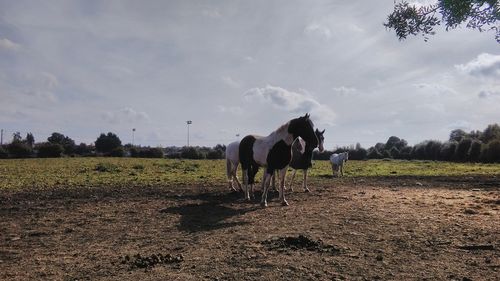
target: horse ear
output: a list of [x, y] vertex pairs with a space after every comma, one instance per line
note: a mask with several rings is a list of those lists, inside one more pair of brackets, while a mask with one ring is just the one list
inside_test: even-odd
[[320, 133], [323, 134], [324, 134], [325, 130], [325, 129]]
[[304, 117], [304, 118], [308, 119], [306, 118], [309, 118], [309, 114], [307, 112]]
[[315, 132], [316, 134], [320, 133], [318, 129], [316, 127]]

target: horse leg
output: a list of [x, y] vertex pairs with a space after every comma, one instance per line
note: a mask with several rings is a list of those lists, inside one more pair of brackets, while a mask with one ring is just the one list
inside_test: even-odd
[[332, 177], [335, 177], [335, 172], [336, 168], [335, 170], [335, 164], [332, 163]]
[[242, 192], [243, 191], [242, 186], [236, 174], [236, 170], [234, 173], [233, 182], [235, 181], [237, 184], [240, 192]]
[[243, 183], [244, 183], [245, 191], [244, 189], [245, 200], [250, 201], [248, 181], [248, 170], [246, 170], [242, 169]]
[[342, 162], [339, 168], [340, 170], [340, 174], [343, 178], [344, 175], [343, 168], [344, 164], [343, 166], [344, 162]]
[[230, 190], [235, 191], [236, 191], [234, 187], [233, 186], [233, 179], [232, 181], [234, 171], [233, 168], [233, 166], [230, 160], [228, 159], [226, 160], [227, 176], [228, 186]]
[[279, 198], [281, 199], [281, 203], [283, 206], [287, 206], [289, 205], [285, 198], [284, 190], [285, 184], [285, 178], [288, 167], [288, 166], [279, 171], [280, 177], [280, 194]]
[[271, 177], [272, 175], [267, 173], [265, 170], [264, 173], [262, 185], [262, 196], [261, 203], [260, 203], [262, 207], [266, 207], [268, 206], [267, 201], [267, 195], [270, 184]]
[[308, 169], [304, 169], [303, 172], [304, 172], [303, 177], [303, 187], [305, 192], [310, 192], [310, 191], [307, 186], [307, 181]]
[[297, 170], [294, 169], [290, 180], [289, 183], [289, 187], [292, 192], [293, 192], [293, 188], [292, 184], [297, 171]]

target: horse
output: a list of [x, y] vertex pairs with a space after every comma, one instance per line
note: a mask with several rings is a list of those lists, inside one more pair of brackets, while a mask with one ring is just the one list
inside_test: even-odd
[[[308, 170], [312, 165], [311, 161], [314, 148], [310, 149], [312, 148], [300, 138], [298, 138], [292, 146], [292, 159], [290, 163], [290, 167], [294, 170], [293, 171], [289, 184], [290, 191], [294, 191], [293, 190], [292, 184], [297, 171], [299, 169], [303, 170], [303, 187], [305, 192], [310, 192], [307, 186], [307, 174]], [[316, 129], [315, 132], [316, 136], [318, 139], [319, 143], [318, 147], [320, 152], [323, 152], [324, 148], [323, 146], [324, 140], [324, 135], [325, 130], [320, 131]]]
[[294, 140], [300, 137], [306, 141], [310, 147], [317, 147], [318, 140], [314, 132], [314, 125], [310, 119], [309, 113], [307, 115], [293, 119], [282, 125], [277, 129], [265, 137], [253, 135], [247, 135], [241, 140], [239, 148], [239, 157], [242, 168], [245, 191], [245, 200], [250, 200], [248, 184], [252, 185], [252, 194], [253, 192], [253, 185], [255, 176], [260, 166], [266, 167], [263, 177], [261, 206], [267, 207], [267, 195], [269, 187], [269, 182], [275, 170], [279, 170], [280, 182], [279, 198], [283, 206], [289, 205], [285, 198], [284, 191], [284, 180], [287, 169], [292, 157], [291, 146]]
[[225, 156], [226, 160], [227, 174], [229, 189], [234, 191], [238, 191], [234, 187], [234, 181], [238, 185], [239, 191], [243, 191], [241, 184], [237, 176], [237, 170], [239, 163], [239, 148], [240, 142], [236, 141], [231, 143], [226, 146]]
[[333, 154], [330, 156], [330, 160], [332, 167], [332, 172], [334, 177], [337, 171], [337, 176], [340, 171], [340, 175], [342, 176], [344, 175], [343, 170], [344, 163], [347, 162], [348, 158], [348, 152], [345, 152], [337, 154]]

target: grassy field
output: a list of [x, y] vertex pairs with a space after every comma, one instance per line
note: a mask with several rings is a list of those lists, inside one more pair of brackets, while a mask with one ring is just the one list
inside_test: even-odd
[[[110, 187], [191, 185], [208, 186], [225, 184], [225, 160], [183, 160], [161, 159], [113, 158], [59, 158], [57, 159], [24, 159], [0, 160], [0, 189], [19, 189], [26, 188], [43, 189], [60, 187], [71, 188], [85, 187], [86, 188], [111, 186]], [[346, 177], [397, 176], [449, 176], [500, 175], [500, 164], [455, 163], [427, 161], [370, 160], [368, 161], [350, 161], [346, 163], [345, 173]], [[313, 168], [310, 173], [312, 178], [327, 179], [331, 174], [331, 168], [328, 161], [315, 161]], [[260, 171], [256, 178], [260, 179]]]

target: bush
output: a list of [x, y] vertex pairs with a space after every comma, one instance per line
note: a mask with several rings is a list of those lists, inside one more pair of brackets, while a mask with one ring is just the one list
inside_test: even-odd
[[42, 143], [37, 145], [38, 155], [38, 157], [45, 158], [51, 158], [60, 157], [64, 150], [63, 146], [59, 144], [47, 142], [48, 143]]
[[441, 146], [440, 155], [440, 160], [449, 161], [451, 161], [455, 159], [455, 153], [458, 143], [454, 141], [450, 141], [445, 143]]
[[7, 149], [4, 148], [4, 146], [0, 146], [0, 159], [4, 159], [8, 158], [8, 153]]
[[181, 158], [190, 159], [204, 159], [205, 157], [206, 156], [202, 154], [200, 150], [195, 147], [183, 147], [181, 151]]
[[30, 157], [32, 153], [32, 149], [25, 143], [17, 141], [16, 141], [6, 146], [9, 153], [10, 157], [15, 158], [25, 158]]
[[485, 146], [485, 147], [482, 152], [481, 156], [481, 160], [485, 162], [500, 162], [500, 139], [496, 139], [491, 141]]
[[469, 152], [472, 142], [471, 138], [465, 137], [461, 139], [456, 148], [455, 155], [456, 159], [459, 161], [468, 161], [469, 159]]
[[368, 148], [367, 158], [370, 159], [382, 159], [384, 158], [383, 154], [379, 152], [377, 148], [373, 147], [369, 149]]
[[161, 158], [165, 157], [163, 149], [158, 147], [157, 148], [145, 147], [141, 147], [133, 146], [128, 149], [131, 157], [150, 158]]
[[90, 145], [86, 145], [85, 143], [80, 143], [79, 145], [75, 147], [74, 153], [78, 155], [84, 156], [88, 156], [93, 154], [94, 147]]
[[109, 156], [114, 157], [124, 157], [125, 155], [125, 151], [123, 147], [120, 146], [115, 148], [109, 153]]
[[482, 142], [478, 140], [473, 140], [470, 146], [469, 155], [469, 160], [473, 162], [477, 162], [479, 161], [482, 147]]

